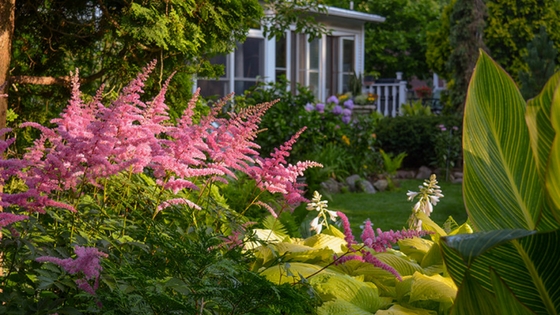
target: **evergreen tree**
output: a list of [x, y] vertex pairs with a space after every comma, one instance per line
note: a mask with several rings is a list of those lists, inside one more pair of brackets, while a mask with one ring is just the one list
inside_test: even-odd
[[529, 99], [537, 95], [538, 95], [548, 80], [555, 73], [555, 61], [559, 51], [554, 47], [554, 43], [549, 38], [546, 29], [546, 27], [542, 26], [539, 32], [527, 46], [528, 55], [524, 59], [528, 66], [529, 70], [527, 71], [521, 71], [519, 74], [520, 90], [525, 99]]
[[491, 52], [493, 59], [505, 68], [509, 73], [518, 74], [522, 71], [528, 71], [528, 65], [525, 58], [528, 54], [527, 49], [527, 45], [539, 31], [541, 26], [545, 26], [548, 31], [548, 35], [555, 45], [556, 49], [560, 49], [560, 2], [556, 0], [486, 0], [488, 12], [487, 25], [484, 32], [485, 44]]
[[481, 0], [457, 0], [454, 5], [450, 17], [450, 32], [449, 41], [451, 48], [451, 53], [447, 62], [446, 67], [451, 76], [452, 80], [449, 85], [450, 93], [451, 110], [462, 113], [466, 96], [468, 85], [475, 65], [479, 55], [479, 49], [486, 49], [483, 40], [485, 9], [485, 3]]

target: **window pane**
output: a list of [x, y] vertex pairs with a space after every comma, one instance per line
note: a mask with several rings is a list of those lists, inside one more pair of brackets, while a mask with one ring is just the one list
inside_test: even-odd
[[221, 97], [225, 96], [231, 92], [228, 87], [228, 81], [208, 80], [198, 80], [198, 87], [200, 87], [200, 92], [201, 96], [206, 97], [216, 96]]
[[257, 38], [248, 38], [245, 42], [237, 45], [237, 49], [235, 52], [235, 78], [255, 78], [258, 76], [263, 76], [264, 63], [263, 52], [264, 40]]
[[287, 54], [286, 38], [287, 37], [283, 36], [277, 40], [276, 45], [276, 68], [286, 68], [286, 52]]
[[227, 55], [218, 55], [220, 56], [216, 56], [210, 59], [211, 64], [216, 65], [223, 65], [224, 67], [224, 75], [220, 76], [222, 77], [226, 77], [227, 75]]
[[319, 39], [315, 38], [312, 42], [309, 43], [309, 63], [310, 61], [309, 69], [313, 69], [318, 70], [319, 68]]
[[250, 81], [236, 80], [235, 83], [235, 88], [234, 90], [236, 95], [243, 95], [243, 93], [246, 89], [247, 90], [255, 85], [256, 85], [256, 81]]
[[354, 40], [344, 39], [343, 42], [343, 56], [342, 71], [345, 72], [352, 72], [354, 67], [353, 68], [354, 46]]
[[315, 96], [316, 97], [318, 98], [319, 96], [319, 74], [316, 72], [313, 72], [309, 73], [309, 84], [308, 86]]

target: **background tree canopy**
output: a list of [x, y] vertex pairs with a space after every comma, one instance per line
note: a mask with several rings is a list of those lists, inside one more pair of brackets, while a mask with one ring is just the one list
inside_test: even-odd
[[[91, 95], [101, 84], [105, 85], [105, 98], [114, 98], [123, 86], [150, 61], [157, 60], [157, 76], [147, 82], [146, 91], [159, 90], [167, 77], [175, 72], [167, 102], [174, 112], [180, 112], [190, 97], [193, 75], [213, 77], [219, 76], [223, 70], [220, 66], [212, 66], [208, 60], [213, 56], [231, 52], [238, 42], [244, 41], [250, 27], [259, 28], [262, 19], [266, 21], [265, 33], [270, 36], [277, 34], [290, 23], [295, 23], [297, 28], [311, 32], [321, 32], [322, 28], [312, 21], [312, 17], [297, 18], [302, 9], [314, 9], [320, 11], [318, 1], [300, 1], [269, 0], [262, 3], [257, 0], [235, 0], [229, 1], [207, 0], [147, 0], [137, 1], [115, 0], [80, 1], [72, 0], [11, 0], [0, 4], [0, 32], [3, 42], [13, 44], [11, 48], [5, 45], [0, 45], [0, 59], [9, 63], [0, 62], [0, 92], [9, 93], [9, 107], [5, 98], [0, 99], [0, 113], [8, 107], [14, 110], [21, 120], [30, 120], [45, 123], [60, 112], [69, 96], [69, 73], [79, 68], [83, 93]], [[278, 14], [264, 18], [264, 8]], [[1, 86], [5, 81], [9, 83], [4, 91]]]
[[[468, 0], [451, 0], [444, 8], [439, 23], [439, 27], [430, 31], [427, 36], [428, 46], [426, 57], [429, 68], [446, 78], [451, 84], [452, 101], [455, 108], [461, 109], [469, 78], [474, 66], [472, 49], [466, 49], [469, 47], [486, 49], [498, 63], [502, 65], [522, 87], [531, 81], [531, 91], [540, 91], [548, 78], [542, 78], [536, 86], [530, 78], [542, 76], [530, 62], [536, 57], [529, 57], [532, 41], [542, 28], [547, 32], [540, 37], [546, 36], [554, 46], [546, 49], [551, 51], [560, 49], [560, 2], [555, 0], [482, 0], [476, 1]], [[536, 92], [527, 92], [525, 97], [534, 96]], [[551, 62], [545, 60], [537, 64]], [[482, 14], [484, 20], [479, 20]], [[478, 27], [468, 27], [476, 24]], [[559, 60], [555, 54], [557, 64]]]

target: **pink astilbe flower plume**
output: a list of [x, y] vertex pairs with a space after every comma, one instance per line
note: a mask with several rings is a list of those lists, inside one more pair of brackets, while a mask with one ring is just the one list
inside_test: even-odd
[[28, 219], [28, 216], [24, 215], [20, 215], [6, 212], [0, 212], [0, 229], [5, 227], [11, 224], [16, 222], [21, 221]]
[[250, 168], [248, 175], [255, 179], [258, 188], [266, 190], [272, 193], [280, 193], [284, 195], [287, 202], [293, 206], [301, 202], [309, 202], [303, 195], [304, 191], [300, 188], [304, 185], [297, 183], [297, 177], [303, 175], [304, 170], [311, 167], [323, 167], [320, 163], [310, 161], [298, 162], [296, 165], [288, 164], [285, 158], [289, 156], [291, 148], [301, 134], [306, 128], [304, 127], [278, 149], [278, 148], [272, 153], [270, 158], [266, 158], [256, 157], [256, 165]]
[[[99, 277], [102, 270], [102, 267], [100, 263], [101, 259], [109, 256], [96, 248], [88, 247], [75, 246], [74, 249], [76, 255], [75, 259], [70, 258], [62, 259], [50, 256], [44, 256], [36, 258], [35, 260], [42, 263], [46, 262], [50, 262], [60, 266], [69, 274], [74, 275], [79, 273], [83, 273], [83, 278], [76, 279], [75, 281], [79, 288], [95, 296], [95, 289], [97, 289]], [[96, 280], [93, 288], [88, 281], [89, 280]]]
[[395, 232], [391, 230], [387, 232], [385, 232], [378, 228], [375, 235], [370, 219], [366, 220], [361, 237], [363, 244], [362, 248], [356, 249], [351, 245], [357, 245], [352, 233], [348, 219], [342, 212], [337, 212], [341, 219], [348, 248], [348, 253], [353, 252], [361, 254], [344, 255], [340, 257], [334, 255], [334, 264], [340, 264], [348, 261], [355, 260], [368, 263], [391, 273], [401, 282], [402, 278], [394, 268], [378, 259], [371, 251], [372, 250], [378, 253], [386, 252], [388, 248], [392, 248], [392, 244], [396, 243], [400, 240], [408, 238], [420, 237], [432, 233], [428, 231], [404, 230]]

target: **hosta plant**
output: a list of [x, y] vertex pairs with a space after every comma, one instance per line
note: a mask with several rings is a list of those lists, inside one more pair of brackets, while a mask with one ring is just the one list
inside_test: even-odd
[[[406, 230], [394, 232], [390, 231], [374, 230], [371, 221], [366, 221], [359, 243], [352, 233], [348, 219], [343, 213], [328, 209], [328, 203], [316, 192], [307, 208], [312, 214], [311, 228], [316, 234], [305, 239], [290, 237], [280, 223], [269, 220], [264, 229], [254, 230], [257, 241], [249, 244], [254, 251], [257, 258], [251, 268], [259, 271], [274, 283], [300, 285], [305, 284], [311, 287], [323, 303], [318, 309], [318, 314], [448, 314], [456, 294], [456, 287], [451, 278], [444, 275], [443, 262], [437, 241], [442, 236], [468, 230], [468, 225], [459, 226], [451, 220], [447, 224], [450, 229], [446, 231], [426, 217], [424, 223], [426, 231]], [[432, 240], [420, 237], [429, 234]]]

